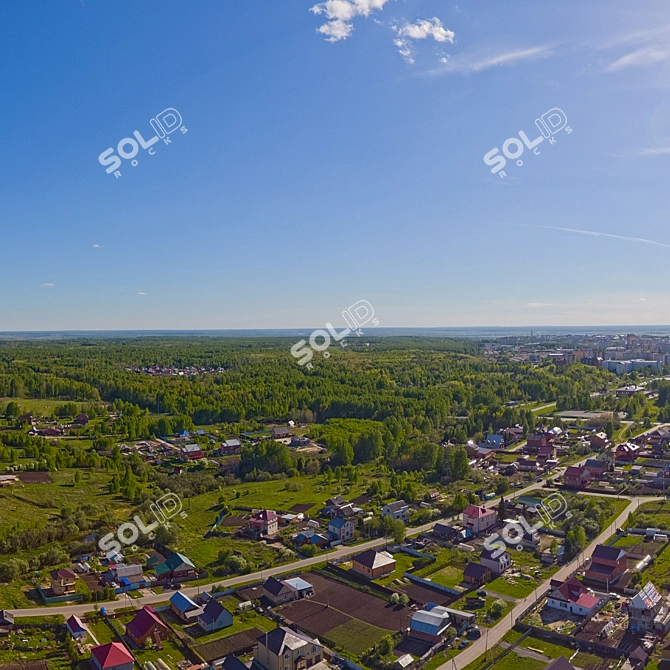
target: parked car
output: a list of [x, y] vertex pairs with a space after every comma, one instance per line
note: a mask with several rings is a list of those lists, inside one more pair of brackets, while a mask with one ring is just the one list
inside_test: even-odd
[[480, 597], [486, 597], [486, 595], [487, 595], [485, 590], [481, 590], [477, 591], [476, 595]]
[[465, 639], [461, 641], [462, 642], [458, 645], [458, 649], [463, 649], [469, 645], [469, 641], [466, 639]]
[[475, 640], [480, 638], [481, 636], [481, 631], [478, 627], [474, 627], [470, 629], [469, 629], [466, 635], [467, 638], [471, 640]]

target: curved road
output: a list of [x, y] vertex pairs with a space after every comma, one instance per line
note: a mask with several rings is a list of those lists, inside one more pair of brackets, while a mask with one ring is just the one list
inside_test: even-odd
[[[367, 542], [352, 546], [343, 546], [332, 552], [256, 572], [211, 582], [223, 585], [228, 588], [246, 583], [257, 581], [268, 577], [304, 569], [310, 566], [347, 556], [352, 556], [368, 549], [380, 546], [386, 543], [386, 538], [377, 538]], [[93, 603], [82, 604], [9, 610], [16, 616], [41, 616], [61, 614], [68, 616], [73, 614], [80, 615], [93, 610]], [[128, 599], [131, 604], [139, 607], [164, 601], [173, 593], [169, 590], [164, 593], [130, 599], [126, 598], [116, 601], [99, 603], [99, 607], [104, 607], [108, 612], [128, 606]], [[438, 519], [422, 526], [407, 528], [407, 536], [413, 536], [429, 530], [439, 521], [445, 521], [445, 519]], [[209, 584], [192, 587], [182, 588], [181, 592], [190, 597], [196, 596], [202, 591], [207, 590]], [[509, 499], [515, 498], [544, 485], [544, 481], [540, 483], [535, 482], [531, 485], [510, 494]], [[499, 500], [493, 499], [483, 504], [489, 507], [497, 505]]]

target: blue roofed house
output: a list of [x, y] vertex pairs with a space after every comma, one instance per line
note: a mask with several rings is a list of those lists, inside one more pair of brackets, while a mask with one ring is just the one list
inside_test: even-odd
[[72, 615], [66, 622], [68, 632], [69, 632], [74, 639], [83, 640], [86, 638], [88, 632], [87, 629], [82, 622], [76, 615]]
[[197, 617], [199, 626], [207, 632], [212, 632], [232, 625], [233, 621], [233, 616], [219, 601], [213, 599], [209, 600], [202, 613]]
[[179, 591], [176, 591], [170, 599], [170, 609], [183, 621], [187, 621], [195, 618], [203, 612], [203, 608], [198, 605], [190, 598]]
[[427, 611], [426, 609], [415, 612], [410, 621], [410, 636], [419, 639], [433, 643], [439, 643], [444, 639], [444, 635], [451, 622], [450, 615], [447, 608], [440, 606], [436, 606]]
[[354, 522], [349, 518], [336, 517], [330, 520], [328, 527], [328, 534], [335, 540], [345, 541], [353, 538], [355, 526]]
[[487, 434], [486, 439], [479, 443], [479, 447], [491, 449], [505, 449], [504, 437], [503, 435]]

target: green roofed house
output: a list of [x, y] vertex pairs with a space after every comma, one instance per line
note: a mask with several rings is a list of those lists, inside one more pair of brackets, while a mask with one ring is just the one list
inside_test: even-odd
[[182, 579], [196, 575], [196, 569], [194, 565], [188, 558], [181, 554], [175, 552], [162, 563], [160, 563], [154, 567], [156, 576], [160, 579]]

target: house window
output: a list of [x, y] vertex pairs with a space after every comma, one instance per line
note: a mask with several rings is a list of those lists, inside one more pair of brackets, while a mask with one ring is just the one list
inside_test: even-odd
[[287, 659], [291, 658], [290, 657], [290, 653], [286, 653], [284, 658]]

